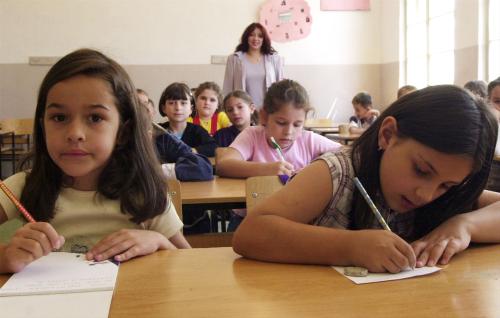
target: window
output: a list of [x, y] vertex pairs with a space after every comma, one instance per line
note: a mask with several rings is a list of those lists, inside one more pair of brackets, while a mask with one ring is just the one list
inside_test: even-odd
[[421, 88], [429, 85], [444, 84], [450, 84], [454, 82], [454, 56], [455, 0], [405, 0], [405, 59], [406, 63], [405, 74], [405, 84], [410, 84]]
[[488, 13], [488, 68], [488, 80], [490, 81], [500, 77], [500, 19], [498, 18], [498, 14], [500, 11], [500, 0], [489, 0]]

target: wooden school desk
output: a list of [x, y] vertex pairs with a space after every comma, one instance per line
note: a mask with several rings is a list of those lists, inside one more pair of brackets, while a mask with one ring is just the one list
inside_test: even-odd
[[424, 277], [365, 285], [356, 285], [326, 266], [285, 265], [253, 261], [241, 258], [228, 248], [182, 250], [157, 253], [122, 264], [120, 270], [109, 317], [245, 317], [406, 317], [480, 317], [495, 317], [500, 311], [498, 296], [500, 292], [500, 244], [472, 248], [453, 258], [451, 264], [440, 272]]
[[320, 119], [306, 119], [304, 126], [305, 129], [320, 128], [325, 128], [338, 127], [338, 123], [334, 123], [333, 120], [332, 120], [324, 118]]
[[205, 211], [210, 210], [213, 214], [211, 218], [212, 222], [212, 231], [217, 231], [217, 227], [218, 220], [221, 220], [221, 231], [226, 232], [226, 222], [228, 219], [227, 209], [245, 208], [246, 204], [246, 179], [226, 178], [215, 176], [212, 181], [181, 182], [180, 187], [181, 199], [183, 207], [183, 212], [190, 209], [184, 209], [190, 206], [195, 206]]
[[324, 135], [326, 137], [333, 140], [341, 142], [347, 145], [348, 144], [353, 141], [359, 138], [361, 134], [350, 134], [352, 133], [346, 134], [332, 133], [328, 133]]
[[323, 135], [331, 133], [338, 133], [339, 131], [339, 127], [337, 126], [335, 127], [314, 127], [310, 128], [310, 130], [318, 134]]
[[[109, 318], [146, 317], [314, 317], [385, 317], [498, 317], [500, 306], [498, 299], [500, 292], [500, 245], [484, 245], [471, 248], [454, 257], [449, 265], [440, 272], [426, 276], [397, 281], [360, 285], [356, 285], [326, 266], [289, 265], [260, 262], [240, 258], [229, 248], [221, 248], [163, 251], [129, 261], [121, 264], [110, 310]], [[9, 275], [0, 275], [0, 286], [6, 281]]]
[[245, 195], [245, 183], [246, 179], [228, 178], [215, 176], [213, 180], [209, 181], [199, 181], [181, 182], [181, 192], [182, 204], [213, 204], [236, 203], [244, 203], [246, 198]]

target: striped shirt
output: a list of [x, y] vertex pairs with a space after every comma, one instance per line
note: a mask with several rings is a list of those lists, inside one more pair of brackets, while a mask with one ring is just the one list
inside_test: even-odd
[[[355, 187], [353, 180], [355, 176], [355, 173], [352, 162], [352, 153], [350, 147], [345, 147], [341, 151], [325, 153], [316, 160], [324, 160], [329, 168], [332, 180], [332, 188], [333, 190], [331, 198], [323, 213], [313, 220], [311, 224], [320, 226], [344, 229], [352, 229], [352, 217], [353, 195]], [[414, 218], [415, 214], [413, 211], [404, 213], [397, 213], [389, 209], [385, 203], [381, 194], [372, 197], [380, 212], [389, 225], [390, 229], [403, 238], [408, 239], [413, 237], [414, 227]], [[375, 218], [372, 223], [366, 228], [378, 229], [382, 227]]]

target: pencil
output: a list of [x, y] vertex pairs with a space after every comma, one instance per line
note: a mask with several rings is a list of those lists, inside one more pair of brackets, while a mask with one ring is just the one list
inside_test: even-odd
[[390, 228], [386, 222], [373, 202], [363, 186], [360, 181], [357, 177], [354, 177], [354, 182], [356, 186], [367, 203], [376, 217], [377, 219], [384, 229], [392, 232]]
[[35, 223], [36, 222], [29, 212], [24, 208], [24, 207], [14, 195], [3, 182], [4, 181], [0, 180], [0, 187], [1, 189], [5, 194], [12, 202], [23, 215], [26, 219], [27, 221], [31, 223]]
[[168, 130], [158, 124], [154, 122], [152, 122], [152, 125], [156, 128], [160, 130], [165, 133], [169, 133]]

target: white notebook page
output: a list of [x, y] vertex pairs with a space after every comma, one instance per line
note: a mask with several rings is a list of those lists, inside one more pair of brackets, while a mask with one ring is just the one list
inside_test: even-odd
[[13, 275], [3, 286], [0, 290], [0, 296], [32, 295], [41, 294], [58, 294], [113, 290], [117, 276], [119, 266], [111, 261], [97, 262], [86, 261], [83, 254], [54, 252], [31, 263], [20, 272]]

